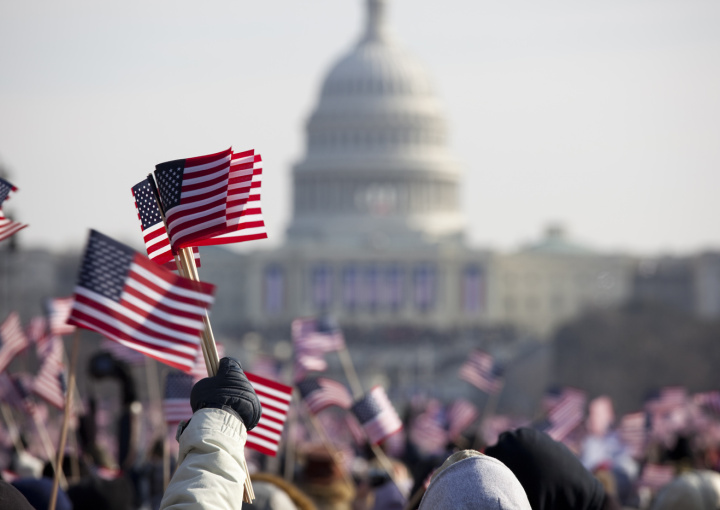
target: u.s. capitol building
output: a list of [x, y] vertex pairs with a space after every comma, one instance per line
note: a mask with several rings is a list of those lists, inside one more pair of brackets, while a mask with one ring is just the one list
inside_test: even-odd
[[[228, 330], [285, 330], [293, 317], [332, 313], [344, 327], [373, 328], [404, 326], [442, 331], [509, 324], [538, 337], [546, 336], [555, 326], [588, 306], [604, 306], [622, 301], [629, 293], [632, 267], [627, 257], [598, 254], [567, 241], [560, 228], [551, 228], [543, 241], [514, 254], [502, 254], [473, 249], [464, 243], [465, 218], [459, 201], [463, 167], [448, 150], [448, 127], [441, 102], [433, 90], [431, 77], [419, 62], [399, 44], [387, 26], [385, 0], [366, 0], [366, 21], [358, 42], [333, 65], [325, 78], [316, 105], [306, 124], [306, 153], [293, 168], [293, 208], [285, 245], [277, 249], [241, 255], [208, 253], [208, 257], [226, 257], [224, 263], [205, 264], [204, 279], [221, 283], [213, 320]], [[228, 282], [227, 264], [232, 264], [236, 278]], [[211, 271], [220, 267], [217, 281]]]

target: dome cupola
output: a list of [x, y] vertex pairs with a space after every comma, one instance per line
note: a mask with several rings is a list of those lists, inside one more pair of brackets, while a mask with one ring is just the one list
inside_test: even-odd
[[318, 102], [307, 123], [307, 149], [305, 157], [293, 168], [294, 190], [294, 212], [288, 234], [289, 242], [302, 242], [356, 245], [379, 239], [402, 245], [462, 239], [463, 223], [459, 205], [459, 167], [447, 150], [445, 117], [429, 76], [421, 64], [398, 44], [386, 24], [386, 0], [366, 0], [366, 27], [358, 43], [334, 64], [324, 80]]

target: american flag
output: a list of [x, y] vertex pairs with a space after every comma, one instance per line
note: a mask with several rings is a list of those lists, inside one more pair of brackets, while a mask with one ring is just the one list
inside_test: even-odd
[[169, 372], [166, 377], [164, 394], [164, 398], [162, 403], [165, 420], [169, 426], [176, 426], [180, 421], [190, 419], [193, 413], [190, 403], [190, 395], [194, 381], [191, 375], [179, 372]]
[[292, 397], [292, 387], [246, 372], [248, 379], [252, 385], [262, 405], [262, 415], [257, 425], [248, 434], [246, 446], [252, 449], [271, 456], [275, 456], [277, 452]]
[[466, 399], [458, 399], [451, 404], [447, 410], [447, 414], [449, 438], [453, 440], [457, 439], [464, 430], [465, 430], [478, 418], [479, 414], [477, 407]]
[[644, 466], [641, 474], [637, 482], [640, 487], [647, 487], [654, 490], [658, 490], [672, 481], [675, 476], [675, 467], [648, 463]]
[[226, 223], [224, 231], [200, 242], [201, 246], [236, 243], [267, 238], [267, 233], [262, 214], [260, 200], [260, 190], [262, 178], [261, 156], [252, 150], [232, 154], [229, 172], [225, 213]]
[[66, 298], [59, 298], [49, 299], [46, 303], [50, 327], [50, 331], [52, 335], [66, 335], [71, 334], [77, 330], [75, 326], [67, 323], [74, 301], [74, 297], [70, 297]]
[[701, 393], [693, 395], [693, 402], [697, 405], [703, 407], [710, 412], [716, 415], [720, 415], [720, 392], [716, 391], [711, 391], [709, 392]]
[[18, 354], [24, 350], [30, 345], [29, 341], [22, 328], [19, 316], [17, 312], [12, 312], [0, 326], [0, 372], [4, 371], [14, 358]]
[[296, 384], [306, 405], [312, 414], [316, 414], [330, 406], [337, 406], [343, 409], [349, 409], [354, 402], [348, 390], [343, 384], [328, 378], [321, 377], [306, 379]]
[[65, 378], [63, 356], [63, 344], [60, 337], [52, 337], [52, 338], [32, 387], [33, 392], [58, 409], [63, 409], [65, 405], [66, 380]]
[[4, 403], [16, 408], [21, 408], [23, 399], [13, 378], [8, 373], [4, 372], [0, 374], [0, 402]]
[[27, 328], [27, 335], [30, 341], [35, 344], [35, 350], [39, 357], [44, 357], [45, 350], [49, 347], [52, 336], [48, 334], [48, 322], [45, 316], [38, 316], [31, 318]]
[[197, 282], [178, 276], [147, 259], [128, 247], [96, 231], [91, 231], [75, 291], [75, 300], [69, 320], [70, 323], [99, 333], [171, 366], [187, 372], [192, 369], [200, 346], [199, 336], [204, 327], [202, 320], [213, 301], [214, 285], [202, 282]]
[[558, 394], [553, 396], [554, 403], [550, 407], [547, 412], [547, 418], [550, 424], [544, 431], [556, 441], [562, 441], [583, 422], [585, 415], [586, 394], [580, 390], [572, 388], [564, 388]]
[[688, 401], [688, 397], [686, 388], [678, 386], [669, 386], [660, 389], [659, 395], [646, 403], [646, 407], [650, 412], [657, 413], [668, 413], [683, 408]]
[[19, 399], [17, 408], [32, 418], [36, 422], [46, 421], [47, 411], [46, 407], [35, 402], [31, 394], [34, 379], [32, 375], [28, 373], [13, 374], [13, 380]]
[[444, 418], [441, 405], [437, 400], [431, 400], [428, 405], [425, 411], [416, 416], [410, 426], [409, 435], [412, 442], [422, 451], [428, 454], [438, 454], [445, 451], [448, 441], [449, 435], [445, 428]]
[[17, 188], [7, 181], [1, 178], [0, 179], [0, 241], [1, 241], [10, 237], [20, 230], [21, 230], [29, 225], [13, 221], [6, 218], [2, 210], [2, 206], [5, 200], [7, 200], [13, 192], [17, 191]]
[[459, 373], [459, 377], [483, 391], [490, 394], [494, 394], [500, 392], [503, 386], [503, 381], [501, 371], [494, 361], [490, 354], [477, 350], [469, 354], [467, 361], [461, 367]]
[[215, 154], [166, 162], [156, 165], [155, 176], [165, 213], [168, 234], [173, 248], [177, 250], [184, 247], [200, 246], [204, 240], [225, 232], [226, 228], [226, 206], [229, 172], [232, 150], [228, 149]]
[[[136, 207], [146, 249], [149, 258], [155, 262], [175, 271], [177, 268], [174, 256], [160, 210], [149, 180], [147, 178], [132, 187], [133, 200]], [[200, 259], [198, 247], [192, 247], [197, 268], [200, 267]]]
[[647, 417], [645, 412], [638, 412], [625, 415], [621, 419], [618, 429], [618, 433], [621, 441], [625, 444], [629, 454], [635, 458], [640, 458], [643, 456], [648, 436], [647, 423]]
[[313, 371], [323, 371], [327, 369], [327, 364], [324, 358], [324, 353], [342, 349], [345, 345], [344, 337], [340, 329], [328, 319], [303, 318], [293, 320], [291, 327], [292, 340], [295, 353], [295, 371], [294, 378], [296, 382], [304, 378], [307, 373]]
[[340, 350], [345, 347], [345, 341], [342, 332], [338, 326], [328, 319], [302, 318], [304, 319], [295, 319], [292, 323], [291, 328], [293, 345], [296, 353], [322, 353]]
[[293, 381], [298, 382], [305, 378], [309, 372], [324, 372], [327, 368], [327, 363], [322, 353], [310, 353], [303, 352], [299, 353], [296, 353], [293, 368]]
[[376, 386], [364, 396], [353, 404], [351, 410], [360, 423], [368, 438], [372, 444], [377, 444], [390, 435], [401, 429], [403, 425], [392, 404], [381, 386]]

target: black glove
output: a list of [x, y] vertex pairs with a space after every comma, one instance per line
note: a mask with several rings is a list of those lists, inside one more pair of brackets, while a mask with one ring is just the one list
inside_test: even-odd
[[257, 424], [261, 416], [261, 404], [252, 386], [248, 380], [239, 362], [235, 358], [224, 357], [220, 361], [217, 375], [200, 380], [193, 387], [191, 392], [190, 401], [193, 412], [205, 408], [218, 408], [232, 413], [242, 421], [248, 430], [253, 429]]

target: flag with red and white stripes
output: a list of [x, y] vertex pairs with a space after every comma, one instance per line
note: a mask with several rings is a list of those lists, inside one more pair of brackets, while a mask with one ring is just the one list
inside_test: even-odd
[[467, 361], [461, 367], [459, 373], [459, 377], [485, 392], [491, 394], [495, 394], [501, 391], [503, 384], [502, 372], [490, 354], [477, 350], [469, 354]]
[[439, 454], [445, 451], [449, 437], [445, 427], [444, 418], [442, 407], [438, 401], [433, 398], [427, 405], [424, 411], [415, 417], [410, 426], [409, 435], [410, 439], [420, 450], [426, 454]]
[[226, 227], [226, 205], [230, 163], [232, 154], [232, 148], [214, 154], [165, 162], [157, 165], [154, 173], [165, 214], [167, 232], [172, 246], [176, 251], [183, 247], [200, 246], [206, 240], [225, 231]]
[[547, 412], [547, 418], [549, 422], [549, 427], [544, 431], [556, 441], [562, 441], [583, 422], [585, 415], [586, 394], [582, 391], [574, 388], [563, 388], [558, 394], [554, 396], [553, 403]]
[[232, 154], [229, 171], [225, 213], [226, 223], [224, 231], [216, 234], [200, 243], [201, 246], [237, 243], [268, 238], [262, 214], [260, 199], [260, 189], [262, 181], [262, 157], [253, 150]]
[[348, 410], [354, 402], [348, 389], [341, 383], [325, 377], [314, 378], [306, 379], [296, 384], [299, 390], [303, 400], [312, 414], [316, 414], [330, 406], [336, 406]]
[[293, 381], [296, 383], [306, 378], [307, 374], [310, 372], [324, 372], [327, 368], [327, 363], [322, 353], [317, 353], [301, 352], [297, 354], [296, 352], [293, 367]]
[[57, 298], [49, 299], [46, 304], [49, 322], [49, 326], [51, 335], [66, 335], [74, 333], [76, 329], [75, 326], [67, 323], [74, 301], [73, 297]]
[[162, 404], [165, 420], [170, 427], [178, 425], [181, 421], [190, 419], [193, 413], [190, 402], [190, 395], [194, 381], [193, 377], [189, 374], [178, 372], [171, 372], [166, 375], [164, 394], [164, 398]]
[[74, 302], [68, 323], [92, 330], [176, 368], [188, 372], [192, 369], [200, 347], [200, 333], [204, 327], [203, 319], [213, 301], [214, 285], [181, 277], [158, 265], [126, 246], [96, 231], [91, 231], [75, 290]]
[[292, 398], [292, 387], [246, 372], [248, 379], [252, 385], [262, 405], [262, 415], [256, 427], [249, 431], [246, 446], [252, 449], [271, 456], [276, 456]]
[[476, 406], [467, 400], [463, 399], [458, 399], [451, 404], [447, 410], [448, 432], [449, 438], [453, 440], [457, 439], [463, 431], [467, 429], [479, 417], [479, 412]]
[[298, 382], [304, 378], [308, 372], [316, 371], [320, 372], [327, 370], [327, 364], [324, 358], [325, 353], [339, 350], [345, 348], [345, 341], [341, 330], [335, 323], [328, 319], [303, 318], [293, 320], [291, 327], [291, 332], [294, 354], [294, 381]]
[[402, 422], [386, 394], [384, 389], [380, 386], [375, 386], [364, 396], [352, 405], [351, 410], [361, 425], [367, 436], [369, 441], [373, 444], [377, 444], [390, 435], [400, 430], [403, 426]]
[[43, 358], [45, 354], [45, 350], [50, 347], [52, 337], [49, 333], [48, 328], [48, 322], [46, 317], [42, 316], [38, 316], [31, 318], [27, 328], [27, 335], [29, 339], [35, 346], [35, 350], [39, 358]]
[[338, 326], [329, 320], [316, 319], [312, 318], [294, 319], [291, 325], [292, 340], [294, 349], [296, 353], [325, 353], [339, 350], [345, 348], [345, 341], [342, 332]]
[[13, 378], [8, 373], [4, 372], [0, 374], [0, 402], [7, 404], [15, 408], [21, 408], [23, 399]]
[[0, 326], [0, 372], [3, 372], [16, 356], [30, 345], [29, 341], [21, 325], [19, 314], [16, 312], [12, 312]]
[[63, 359], [63, 344], [60, 337], [52, 337], [37, 375], [33, 381], [32, 391], [50, 404], [59, 409], [63, 409], [65, 405], [66, 380], [64, 371], [65, 369]]
[[[175, 258], [155, 195], [148, 179], [146, 178], [131, 189], [141, 228], [148, 258], [170, 270], [177, 270]], [[200, 257], [198, 247], [192, 247], [196, 265], [200, 268]]]
[[720, 391], [710, 391], [708, 392], [695, 394], [693, 397], [693, 402], [697, 405], [702, 407], [711, 413], [715, 415], [720, 415]]
[[635, 458], [641, 458], [644, 453], [648, 437], [647, 417], [645, 412], [637, 412], [625, 415], [621, 418], [618, 430], [619, 437], [622, 443], [624, 443], [630, 455]]
[[4, 214], [2, 207], [5, 200], [9, 199], [11, 194], [18, 190], [16, 187], [4, 179], [0, 178], [0, 241], [8, 238], [29, 225], [8, 219]]

